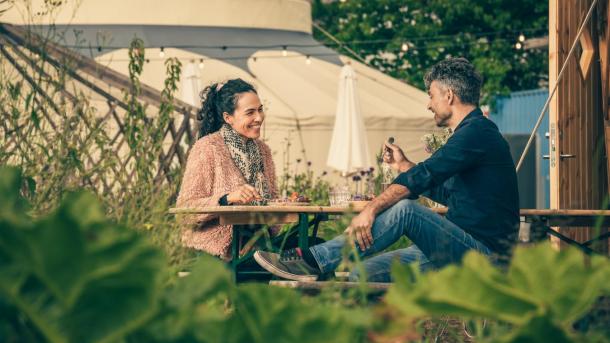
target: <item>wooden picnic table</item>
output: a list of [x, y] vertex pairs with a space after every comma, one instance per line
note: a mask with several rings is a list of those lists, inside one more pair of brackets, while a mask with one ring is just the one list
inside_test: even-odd
[[[171, 208], [169, 213], [180, 214], [217, 214], [221, 224], [267, 224], [298, 223], [299, 231], [299, 247], [308, 248], [307, 234], [310, 223], [308, 217], [312, 214], [315, 218], [313, 223], [317, 225], [321, 220], [328, 220], [328, 215], [342, 215], [352, 213], [359, 213], [365, 206], [365, 202], [358, 202], [357, 205], [347, 207], [343, 206], [293, 205], [253, 206], [214, 206], [194, 208]], [[588, 247], [595, 241], [608, 238], [610, 233], [604, 232], [591, 240], [581, 243], [575, 241], [550, 228], [552, 227], [565, 226], [580, 227], [593, 227], [598, 223], [603, 227], [610, 226], [610, 210], [564, 209], [520, 209], [520, 215], [523, 220], [570, 244], [576, 245], [588, 253], [593, 251]], [[431, 210], [442, 215], [447, 212], [447, 207], [430, 208]]]
[[[358, 202], [357, 204], [349, 207], [342, 206], [294, 205], [252, 206], [214, 206], [191, 208], [172, 208], [169, 212], [175, 214], [217, 214], [222, 225], [234, 225], [231, 251], [233, 258], [230, 263], [234, 278], [238, 281], [238, 274], [254, 274], [266, 272], [242, 270], [240, 266], [251, 259], [254, 251], [240, 255], [240, 242], [243, 235], [252, 231], [244, 229], [249, 225], [256, 224], [264, 224], [269, 225], [291, 223], [297, 223], [285, 235], [294, 234], [298, 235], [298, 246], [302, 249], [307, 249], [309, 245], [309, 236], [310, 228], [313, 227], [311, 237], [316, 237], [320, 222], [330, 219], [330, 215], [342, 215], [359, 213], [365, 206], [365, 202]], [[593, 242], [610, 237], [610, 233], [603, 230], [595, 237], [586, 242], [578, 242], [551, 228], [560, 226], [585, 227], [593, 227], [599, 223], [602, 227], [610, 227], [610, 210], [554, 209], [520, 209], [521, 221], [531, 224], [531, 233], [554, 236], [567, 243], [578, 247], [587, 254], [595, 252], [589, 247]], [[447, 207], [437, 207], [430, 210], [442, 215], [447, 213]], [[272, 241], [276, 248], [282, 246], [282, 237], [275, 237]]]

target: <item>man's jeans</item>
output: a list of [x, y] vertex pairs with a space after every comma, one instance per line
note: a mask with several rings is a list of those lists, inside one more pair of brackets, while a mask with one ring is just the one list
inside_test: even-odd
[[[407, 248], [384, 253], [363, 261], [366, 276], [368, 281], [383, 282], [391, 282], [390, 272], [392, 261], [397, 260], [403, 263], [410, 263], [418, 261], [422, 270], [441, 267], [451, 262], [459, 262], [464, 254], [470, 250], [476, 250], [486, 255], [490, 255], [491, 251], [482, 243], [478, 241], [455, 224], [429, 209], [418, 204], [414, 201], [405, 199], [400, 201], [377, 216], [372, 227], [373, 246], [363, 252], [358, 249], [360, 256], [365, 257], [373, 255], [384, 250], [404, 235], [410, 239], [414, 244]], [[334, 271], [343, 259], [342, 251], [346, 243], [346, 238], [343, 234], [332, 240], [312, 247], [310, 249], [322, 272], [326, 273]], [[359, 270], [353, 270], [350, 275], [350, 280], [357, 280], [359, 276]]]

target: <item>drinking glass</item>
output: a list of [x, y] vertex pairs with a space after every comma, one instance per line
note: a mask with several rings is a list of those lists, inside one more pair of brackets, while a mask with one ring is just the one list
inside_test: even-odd
[[345, 187], [337, 187], [332, 189], [329, 193], [329, 197], [330, 205], [333, 206], [348, 206], [351, 199], [351, 194], [348, 187], [344, 186]]

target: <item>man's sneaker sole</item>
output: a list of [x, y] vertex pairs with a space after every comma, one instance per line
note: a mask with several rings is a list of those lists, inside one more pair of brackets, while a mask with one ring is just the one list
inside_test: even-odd
[[277, 276], [290, 280], [307, 282], [316, 281], [319, 277], [316, 275], [299, 275], [287, 272], [280, 269], [266, 260], [265, 258], [260, 255], [259, 251], [254, 252], [254, 258], [257, 263], [263, 268], [269, 272]]

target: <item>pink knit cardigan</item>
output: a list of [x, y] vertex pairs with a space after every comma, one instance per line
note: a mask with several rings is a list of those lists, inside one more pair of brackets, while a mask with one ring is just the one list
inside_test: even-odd
[[[188, 157], [180, 191], [177, 200], [176, 207], [192, 207], [217, 206], [220, 198], [246, 182], [241, 172], [234, 163], [222, 136], [217, 132], [199, 139], [193, 146]], [[230, 245], [232, 238], [232, 225], [219, 225], [217, 215], [203, 214], [199, 215], [187, 215], [183, 217], [183, 221], [186, 225], [182, 234], [183, 245], [215, 255], [227, 260], [231, 258], [230, 253]], [[269, 147], [260, 140], [256, 140], [263, 158], [264, 172], [271, 198], [277, 197], [277, 188], [274, 165]]]

